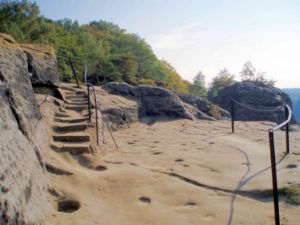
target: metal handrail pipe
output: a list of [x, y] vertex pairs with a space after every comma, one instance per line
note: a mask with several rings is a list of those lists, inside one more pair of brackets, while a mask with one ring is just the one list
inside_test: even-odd
[[288, 118], [283, 122], [277, 126], [268, 130], [271, 132], [274, 132], [279, 129], [280, 129], [285, 126], [291, 121], [292, 117], [292, 111], [289, 105], [285, 104], [285, 106], [288, 111]]

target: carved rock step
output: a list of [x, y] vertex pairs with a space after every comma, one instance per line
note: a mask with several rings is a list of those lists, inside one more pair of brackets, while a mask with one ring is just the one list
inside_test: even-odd
[[[88, 105], [66, 105], [65, 108], [70, 110], [81, 111], [88, 109]], [[93, 105], [91, 105], [91, 110], [93, 107]]]
[[86, 101], [66, 101], [67, 104], [72, 105], [87, 105], [88, 103], [87, 99]]
[[87, 100], [87, 95], [66, 95], [65, 98], [73, 101], [80, 100], [85, 101], [83, 100]]
[[54, 116], [56, 117], [60, 117], [67, 118], [71, 116], [65, 113], [56, 112]]
[[87, 124], [83, 123], [76, 123], [72, 124], [62, 123], [56, 123], [58, 124], [53, 124], [53, 129], [56, 131], [65, 131], [63, 132], [70, 131], [81, 131], [86, 129], [87, 128]]
[[87, 96], [87, 95], [86, 91], [80, 90], [76, 91], [68, 91], [64, 92], [65, 95], [69, 95], [74, 96], [74, 95], [83, 96]]
[[78, 118], [73, 117], [67, 118], [69, 117], [65, 118], [66, 117], [61, 118], [57, 117], [58, 118], [54, 118], [55, 123], [56, 122], [69, 123], [78, 123], [86, 121], [88, 121], [89, 118], [87, 117], [76, 117]]
[[56, 141], [73, 142], [89, 142], [90, 140], [90, 135], [83, 133], [70, 133], [66, 134], [54, 134], [53, 136], [53, 140]]
[[51, 147], [58, 151], [66, 152], [65, 151], [72, 153], [73, 154], [75, 154], [90, 153], [90, 146], [89, 144], [75, 143], [65, 143], [61, 144], [57, 143], [53, 143], [52, 142]]

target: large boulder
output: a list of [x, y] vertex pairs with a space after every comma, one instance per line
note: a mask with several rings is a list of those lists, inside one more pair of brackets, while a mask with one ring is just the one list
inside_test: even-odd
[[139, 117], [148, 116], [165, 116], [173, 118], [179, 118], [192, 119], [193, 115], [189, 111], [177, 95], [169, 90], [161, 87], [155, 87], [146, 85], [134, 86], [124, 83], [111, 82], [104, 85], [103, 88], [110, 93], [124, 96], [130, 99], [138, 101], [139, 107]]
[[193, 95], [187, 95], [181, 94], [183, 95], [179, 95], [182, 101], [189, 104], [193, 106], [201, 112], [202, 112], [211, 117], [213, 117], [217, 119], [229, 119], [230, 117], [230, 113], [226, 110], [225, 110], [218, 106], [210, 102], [208, 99], [201, 97]]
[[211, 99], [214, 103], [229, 111], [231, 110], [231, 98], [234, 102], [234, 114], [236, 120], [247, 121], [270, 121], [280, 123], [285, 120], [285, 111], [283, 105], [286, 104], [292, 106], [289, 96], [279, 89], [274, 87], [270, 87], [265, 85], [260, 85], [254, 82], [237, 82], [233, 84], [223, 88], [219, 91], [217, 96]]
[[27, 57], [20, 46], [9, 36], [4, 34], [0, 34], [0, 60], [1, 64], [0, 71], [0, 82], [4, 84], [7, 88], [6, 93], [9, 99], [10, 105], [14, 113], [20, 129], [23, 133], [23, 134], [29, 138], [33, 137], [34, 121], [36, 120], [41, 116], [35, 100], [32, 86], [30, 80], [30, 75], [28, 71]]
[[[35, 99], [29, 76], [27, 61], [27, 57], [20, 46], [9, 35], [0, 34], [0, 156], [0, 213], [1, 215], [0, 224], [9, 224], [13, 225], [20, 224], [40, 224], [46, 212], [47, 205], [46, 186], [46, 182], [44, 178], [44, 171], [41, 147], [36, 140], [37, 133], [43, 133], [39, 122], [41, 115]], [[47, 136], [45, 134], [46, 141], [42, 140], [47, 146]]]
[[28, 69], [29, 69], [31, 82], [33, 86], [59, 86], [59, 75], [56, 57], [54, 49], [50, 46], [37, 44], [21, 44], [20, 46], [27, 55]]
[[130, 126], [130, 124], [134, 123], [139, 121], [138, 114], [138, 104], [134, 101], [115, 95], [110, 94], [106, 92], [106, 91], [99, 87], [95, 87], [95, 88], [98, 104], [103, 114], [103, 117], [108, 124], [113, 130], [117, 130], [118, 128]]

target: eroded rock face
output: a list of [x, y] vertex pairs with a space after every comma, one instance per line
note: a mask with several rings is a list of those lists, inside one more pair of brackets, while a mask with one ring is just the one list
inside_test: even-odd
[[155, 87], [144, 85], [136, 86], [132, 86], [125, 83], [121, 83], [114, 82], [105, 84], [103, 88], [107, 91], [112, 94], [116, 94], [124, 96], [137, 101], [139, 105], [139, 117], [148, 116], [165, 116], [173, 118], [179, 118], [192, 119], [193, 117], [191, 113], [187, 109], [182, 102], [178, 96], [172, 92], [166, 89], [159, 87]]
[[[242, 104], [241, 105], [236, 103], [234, 105], [234, 112], [236, 120], [249, 121], [270, 121], [280, 123], [285, 120], [285, 113], [283, 107], [279, 108], [284, 104], [287, 104], [291, 106], [292, 104], [289, 96], [279, 89], [278, 88], [263, 86], [259, 86], [252, 82], [237, 82], [220, 90], [218, 94], [219, 95], [211, 100], [225, 109], [229, 111], [231, 110], [231, 98], [238, 102]], [[259, 111], [255, 111], [248, 108], [243, 105], [249, 106], [254, 109], [261, 110]], [[275, 109], [278, 108], [278, 110], [271, 112], [267, 112], [269, 110]], [[267, 110], [265, 113], [264, 110]]]
[[31, 83], [29, 77], [29, 75], [26, 55], [17, 43], [10, 37], [6, 35], [0, 34], [0, 60], [1, 64], [0, 71], [0, 82], [4, 84], [7, 87], [6, 94], [8, 97], [10, 106], [14, 113], [19, 127], [23, 134], [29, 138], [33, 136], [34, 122], [41, 116], [36, 103]]
[[21, 47], [27, 56], [28, 65], [28, 69], [30, 73], [30, 79], [33, 86], [46, 86], [44, 85], [53, 86], [59, 86], [59, 74], [58, 70], [56, 57], [54, 49], [51, 47], [46, 45], [28, 44], [20, 44]]
[[206, 114], [211, 117], [213, 117], [217, 119], [229, 119], [230, 117], [230, 113], [226, 110], [225, 110], [218, 106], [212, 103], [205, 98], [199, 97], [200, 96], [186, 95], [179, 95], [182, 101], [191, 105], [198, 109], [200, 111]]
[[96, 92], [97, 96], [98, 105], [99, 105], [102, 113], [105, 120], [113, 130], [116, 130], [121, 127], [126, 127], [133, 123], [138, 122], [139, 118], [138, 117], [138, 104], [134, 101], [123, 98], [119, 96], [109, 94], [104, 90], [99, 87], [95, 87]]
[[44, 179], [43, 170], [42, 153], [39, 145], [35, 140], [37, 129], [36, 127], [43, 128], [37, 124], [41, 116], [38, 106], [35, 100], [34, 95], [29, 76], [27, 61], [27, 56], [16, 42], [10, 37], [0, 33], [0, 156], [0, 216], [1, 214], [0, 224], [8, 224], [12, 225], [19, 224], [41, 224], [48, 204], [45, 192], [46, 183]]

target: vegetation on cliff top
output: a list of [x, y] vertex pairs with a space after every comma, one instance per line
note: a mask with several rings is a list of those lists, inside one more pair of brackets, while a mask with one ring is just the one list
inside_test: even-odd
[[[228, 72], [225, 68], [215, 77], [210, 85], [209, 91], [205, 86], [205, 77], [200, 70], [191, 83], [187, 81], [184, 81], [171, 64], [164, 60], [160, 60], [156, 57], [151, 48], [144, 39], [135, 34], [131, 34], [113, 23], [102, 21], [93, 21], [88, 24], [80, 25], [77, 21], [73, 21], [69, 19], [64, 19], [56, 21], [51, 20], [41, 15], [37, 4], [28, 0], [5, 0], [0, 2], [0, 31], [12, 35], [18, 42], [25, 43], [35, 43], [51, 45], [55, 48], [61, 73], [61, 80], [67, 82], [72, 80], [72, 73], [69, 62], [71, 58], [76, 69], [81, 75], [83, 68], [83, 62], [87, 61], [89, 70], [89, 77], [93, 83], [100, 84], [112, 81], [123, 81], [134, 85], [139, 84], [160, 85], [173, 90], [179, 94], [192, 94], [205, 97], [212, 97], [216, 95], [221, 88], [234, 82], [234, 76]], [[274, 81], [269, 81], [264, 77], [264, 73], [258, 73], [250, 62], [246, 62], [241, 72], [241, 76], [242, 80], [255, 80], [269, 85], [273, 85]]]
[[181, 77], [171, 65], [165, 61], [158, 60], [151, 48], [144, 39], [135, 34], [131, 34], [112, 23], [103, 21], [94, 21], [82, 26], [76, 21], [66, 19], [55, 21], [46, 18], [40, 14], [38, 5], [27, 0], [21, 1], [2, 1], [0, 4], [0, 32], [4, 32], [13, 36], [18, 42], [25, 43], [37, 43], [50, 45], [54, 47], [56, 51], [60, 68], [62, 72], [62, 81], [69, 81], [72, 79], [70, 67], [67, 60], [71, 57], [78, 71], [82, 71], [84, 61], [88, 61], [89, 70], [89, 74], [92, 78], [92, 81], [102, 83], [110, 81], [124, 81], [131, 84], [148, 83], [153, 83], [160, 80], [163, 84], [179, 93], [188, 93], [188, 83], [183, 81]]

